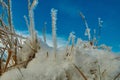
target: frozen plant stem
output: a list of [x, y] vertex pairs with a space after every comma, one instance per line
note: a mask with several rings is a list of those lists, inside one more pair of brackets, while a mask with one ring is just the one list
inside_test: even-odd
[[15, 42], [15, 53], [14, 57], [15, 65], [17, 65], [17, 49], [18, 43], [18, 39], [16, 37]]
[[93, 41], [93, 43], [96, 47], [97, 43], [96, 34], [96, 29], [94, 29]]
[[87, 78], [81, 70], [74, 64], [73, 65], [75, 68], [83, 78], [85, 80], [89, 80]]
[[6, 1], [0, 0], [0, 4], [2, 4], [2, 7], [7, 9], [8, 7], [8, 5], [4, 2]]
[[[29, 29], [29, 25], [27, 17], [24, 15], [24, 20], [25, 18], [26, 25], [28, 28]], [[29, 31], [30, 31], [31, 30], [29, 30]]]
[[101, 33], [101, 29], [103, 25], [103, 20], [102, 22], [101, 18], [98, 18], [98, 24], [99, 30], [98, 35], [98, 39], [100, 39]]
[[88, 37], [89, 42], [91, 38], [90, 29], [88, 26], [87, 19], [86, 21], [85, 17], [82, 12], [80, 12], [80, 16], [81, 16], [85, 24], [86, 29], [85, 34], [85, 36], [89, 36]]
[[35, 37], [36, 34], [35, 30], [34, 26], [35, 28], [34, 19], [34, 10], [38, 3], [38, 0], [33, 0], [32, 5], [30, 1], [31, 0], [28, 0], [28, 6], [29, 14], [30, 26], [29, 24], [30, 35], [32, 36], [33, 42], [36, 38], [36, 35]]
[[72, 41], [71, 51], [69, 55], [71, 55], [74, 47], [75, 41], [75, 33], [73, 32], [71, 32], [69, 37], [70, 39], [68, 40], [70, 45], [70, 40]]
[[45, 21], [44, 26], [42, 31], [43, 33], [43, 37], [45, 44], [46, 42], [46, 25], [47, 23]]
[[4, 72], [7, 70], [7, 67], [11, 58], [12, 54], [12, 51], [10, 50], [8, 50], [8, 57], [5, 65]]
[[10, 31], [13, 32], [12, 22], [12, 18], [11, 5], [11, 0], [8, 0], [8, 22], [10, 27]]
[[98, 67], [99, 75], [99, 80], [101, 80], [101, 74], [100, 65], [98, 63]]
[[52, 8], [51, 11], [52, 23], [52, 35], [53, 41], [54, 53], [55, 59], [56, 57], [56, 52], [57, 46], [56, 33], [56, 26], [57, 14], [57, 10]]
[[[13, 28], [12, 21], [12, 17], [11, 4], [11, 0], [8, 0], [8, 21], [11, 33], [12, 31], [13, 33]], [[13, 41], [13, 36], [11, 34], [11, 41]], [[13, 44], [11, 44], [10, 47], [11, 49], [13, 46]]]

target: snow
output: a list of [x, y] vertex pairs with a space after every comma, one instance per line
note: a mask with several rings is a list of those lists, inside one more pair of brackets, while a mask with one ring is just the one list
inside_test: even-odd
[[[81, 45], [79, 46], [77, 43], [74, 47], [72, 52], [71, 54], [73, 55], [65, 56], [66, 52], [66, 48], [59, 48], [57, 49], [57, 53], [56, 60], [54, 57], [53, 48], [48, 46], [47, 44], [42, 41], [40, 41], [40, 44], [41, 48], [36, 54], [35, 58], [28, 63], [27, 68], [23, 68], [17, 69], [19, 68], [14, 68], [10, 70], [9, 70], [2, 75], [0, 80], [69, 80], [67, 79], [74, 80], [82, 80], [84, 79], [81, 75], [76, 69], [74, 66], [74, 64], [82, 71], [87, 78], [89, 80], [93, 80], [95, 77], [98, 80], [101, 78], [101, 80], [110, 80], [114, 78], [120, 71], [120, 60], [119, 60], [115, 58], [119, 56], [117, 56], [111, 52], [104, 50], [89, 48], [90, 47], [84, 48], [82, 45], [82, 44], [87, 43], [79, 39]], [[25, 52], [24, 55], [20, 55], [23, 57], [29, 55], [25, 55]], [[93, 69], [94, 73], [95, 74], [91, 74]], [[71, 45], [70, 44], [68, 49], [70, 49]], [[47, 53], [48, 51], [48, 55]]]

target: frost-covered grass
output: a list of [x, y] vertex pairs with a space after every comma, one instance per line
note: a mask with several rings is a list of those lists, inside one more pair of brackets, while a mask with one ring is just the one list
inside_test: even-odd
[[[76, 44], [75, 41], [75, 37], [76, 39], [74, 32], [70, 33], [70, 35], [68, 38], [68, 42], [66, 46], [65, 47], [57, 48], [57, 41], [56, 34], [57, 36], [56, 29], [56, 17], [57, 11], [53, 9], [51, 10], [52, 24], [52, 29], [53, 47], [49, 47], [46, 42], [46, 37], [44, 34], [44, 42], [40, 39], [38, 37], [35, 29], [34, 20], [34, 10], [37, 4], [38, 4], [38, 0], [33, 0], [32, 4], [29, 0], [28, 1], [29, 19], [28, 21], [26, 16], [25, 20], [28, 27], [29, 28], [30, 36], [25, 37], [25, 38], [16, 34], [16, 33], [12, 31], [12, 33], [5, 25], [5, 24], [1, 18], [0, 20], [2, 28], [0, 28], [0, 36], [1, 46], [0, 51], [1, 49], [0, 62], [0, 80], [119, 80], [120, 78], [120, 56], [113, 53], [108, 46], [104, 45], [96, 46], [94, 41], [92, 41], [90, 32], [90, 28], [89, 28], [86, 20], [84, 15], [81, 12], [81, 15], [85, 23], [86, 29], [86, 34], [88, 37], [88, 41], [85, 41], [79, 38], [78, 38]], [[8, 8], [9, 15], [8, 19], [10, 20], [9, 24], [11, 24], [10, 27], [11, 29], [15, 28], [12, 25], [11, 17], [12, 17], [11, 9], [9, 10]], [[10, 8], [10, 3], [8, 6], [5, 2], [1, 1], [0, 2], [3, 4]], [[99, 24], [101, 28], [102, 23], [100, 19], [99, 18]], [[2, 58], [6, 55], [8, 57]]]

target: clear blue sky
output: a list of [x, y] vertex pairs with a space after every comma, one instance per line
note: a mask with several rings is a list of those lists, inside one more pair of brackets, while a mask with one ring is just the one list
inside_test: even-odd
[[[51, 34], [51, 16], [50, 14], [51, 8], [54, 8], [58, 10], [57, 21], [57, 35], [60, 36], [61, 36], [67, 39], [71, 31], [74, 31], [77, 37], [80, 37], [85, 40], [87, 39], [84, 35], [85, 28], [84, 23], [81, 18], [79, 14], [81, 12], [83, 12], [88, 22], [89, 27], [92, 29], [91, 32], [93, 32], [93, 30], [98, 28], [98, 17], [101, 17], [104, 22], [103, 25], [101, 35], [100, 43], [104, 43], [109, 46], [112, 46], [113, 48], [112, 50], [115, 52], [120, 52], [120, 14], [120, 0], [39, 0], [39, 3], [35, 10], [35, 25], [37, 31], [41, 32], [45, 21], [47, 22], [47, 33], [50, 34]], [[24, 15], [28, 15], [27, 6], [27, 0], [12, 0], [13, 20], [13, 24], [14, 22], [15, 29], [22, 31], [26, 31], [27, 29], [24, 18], [23, 17]]]

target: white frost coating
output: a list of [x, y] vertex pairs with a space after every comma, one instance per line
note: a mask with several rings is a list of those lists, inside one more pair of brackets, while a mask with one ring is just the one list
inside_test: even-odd
[[75, 43], [75, 33], [73, 31], [70, 35], [71, 37], [73, 47]]
[[90, 40], [91, 39], [90, 28], [86, 28], [85, 32], [85, 36], [88, 36], [88, 40]]
[[52, 8], [51, 11], [52, 23], [52, 36], [53, 40], [54, 52], [55, 58], [56, 56], [56, 52], [57, 46], [56, 33], [56, 26], [57, 14], [57, 10], [56, 10]]
[[75, 43], [75, 37], [76, 37], [74, 32], [71, 32], [68, 38], [67, 47], [70, 43], [71, 41], [73, 46]]
[[[97, 79], [95, 80], [100, 80], [101, 77], [101, 80], [113, 80], [113, 79], [120, 71], [120, 60], [116, 58], [117, 56], [108, 51], [96, 49], [89, 48], [85, 48], [81, 45], [85, 43], [85, 42], [79, 39], [78, 42], [77, 46], [75, 47], [72, 61], [68, 59], [70, 58], [68, 57], [67, 56], [65, 60], [64, 58], [65, 48], [58, 50], [56, 56], [57, 56], [56, 61], [53, 60], [53, 56], [54, 57], [52, 53], [54, 50], [54, 49], [49, 47], [45, 44], [42, 42], [41, 41], [41, 46], [42, 46], [39, 52], [37, 53], [35, 58], [30, 62], [29, 63], [26, 69], [20, 68], [21, 72], [16, 68], [9, 71], [3, 74], [0, 80], [36, 80], [79, 80], [84, 80], [82, 75], [79, 72], [74, 66], [73, 64], [75, 64], [82, 72], [87, 78], [88, 80], [92, 80]], [[46, 52], [48, 52], [48, 57], [46, 53]]]
[[35, 9], [34, 8], [38, 5], [38, 0], [34, 0], [32, 4], [31, 3], [31, 8]]

